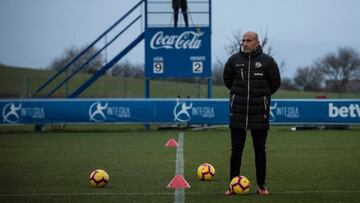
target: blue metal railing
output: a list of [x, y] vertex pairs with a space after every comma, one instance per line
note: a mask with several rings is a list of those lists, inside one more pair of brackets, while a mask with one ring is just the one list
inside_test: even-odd
[[[120, 23], [125, 19], [136, 9], [143, 3], [145, 2], [145, 0], [141, 0], [134, 6], [124, 15], [112, 25], [103, 33], [95, 40], [80, 53], [72, 60], [68, 63], [55, 74], [51, 77], [43, 84], [37, 89], [35, 91], [37, 94], [47, 86], [62, 73], [66, 70], [72, 65], [92, 47], [112, 30]], [[54, 93], [63, 85], [69, 81], [72, 77], [82, 69], [102, 51], [108, 46], [112, 43], [121, 35], [131, 26], [142, 17], [140, 15], [134, 20], [117, 35], [108, 43], [83, 64], [78, 68], [77, 67], [76, 71], [69, 76], [63, 81], [54, 88], [46, 97], [47, 98], [51, 96]]]
[[[186, 13], [188, 14], [189, 22], [189, 27], [209, 27], [211, 24], [211, 0], [201, 0], [199, 1], [193, 0], [187, 2], [187, 8]], [[177, 13], [179, 14], [183, 12], [182, 10], [176, 11], [172, 10], [172, 1], [169, 0], [165, 1], [147, 0], [148, 8], [146, 11], [146, 15], [157, 16], [164, 16], [164, 18], [160, 17], [162, 19], [170, 19], [170, 22], [163, 20], [159, 20], [159, 17], [155, 18], [148, 23], [146, 27], [169, 27], [173, 19], [173, 15]]]
[[104, 46], [99, 50], [90, 58], [67, 77], [50, 92], [46, 97], [47, 98], [51, 96], [54, 93], [66, 83], [75, 75], [87, 65], [104, 50], [111, 44], [121, 35], [130, 27], [143, 16], [140, 15], [135, 19], [127, 26], [121, 31], [111, 40]]
[[116, 56], [108, 63], [100, 69], [95, 73], [94, 73], [92, 77], [90, 78], [84, 83], [67, 98], [74, 98], [78, 96], [87, 88], [100, 77], [105, 74], [108, 69], [109, 69], [118, 61], [124, 56], [140, 42], [144, 39], [145, 34], [143, 33], [142, 33], [131, 43], [121, 52]]

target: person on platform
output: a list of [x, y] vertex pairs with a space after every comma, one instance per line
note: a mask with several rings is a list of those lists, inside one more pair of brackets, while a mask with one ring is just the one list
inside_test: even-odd
[[178, 27], [178, 16], [180, 8], [183, 15], [185, 23], [185, 27], [188, 27], [188, 22], [187, 5], [187, 0], [172, 0], [172, 6], [174, 13], [174, 27]]

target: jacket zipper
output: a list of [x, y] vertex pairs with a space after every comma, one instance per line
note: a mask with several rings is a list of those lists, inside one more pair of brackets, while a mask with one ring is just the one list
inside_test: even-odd
[[234, 100], [235, 98], [235, 94], [233, 94], [231, 98], [231, 102], [230, 107], [232, 110]]
[[241, 67], [241, 72], [242, 80], [244, 80], [244, 78], [243, 69]]
[[251, 57], [249, 54], [248, 70], [248, 76], [247, 80], [248, 80], [247, 97], [247, 107], [246, 120], [246, 124], [245, 128], [247, 131], [248, 127], [248, 122], [249, 106], [249, 98], [250, 94], [249, 96], [250, 92], [250, 64], [251, 66], [250, 61]]
[[265, 112], [267, 110], [267, 106], [268, 102], [266, 96], [264, 96], [264, 104]]
[[267, 117], [267, 112], [266, 114], [267, 109], [268, 101], [266, 96], [264, 96], [264, 110], [265, 108], [264, 119], [268, 118]]

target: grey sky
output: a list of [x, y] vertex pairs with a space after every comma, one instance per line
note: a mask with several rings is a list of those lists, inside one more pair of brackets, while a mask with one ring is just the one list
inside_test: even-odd
[[[237, 30], [246, 31], [250, 30], [259, 32], [260, 37], [267, 31], [275, 55], [275, 59], [279, 62], [286, 62], [282, 75], [291, 77], [299, 66], [311, 65], [314, 61], [329, 52], [334, 52], [338, 47], [351, 46], [360, 52], [360, 12], [360, 1], [356, 0], [254, 0], [250, 1], [236, 0], [212, 0], [213, 16], [212, 42], [213, 62], [217, 59], [224, 60], [228, 57], [224, 51], [224, 46]], [[0, 0], [0, 63], [10, 65], [37, 68], [43, 68], [49, 66], [52, 60], [62, 54], [65, 49], [72, 46], [80, 47], [90, 43], [107, 28], [111, 25], [129, 9], [139, 1], [135, 0], [60, 0]], [[124, 59], [136, 63], [143, 63], [144, 53], [143, 42]], [[142, 29], [140, 25], [122, 40], [132, 40]], [[120, 40], [108, 54], [109, 60], [124, 43]]]

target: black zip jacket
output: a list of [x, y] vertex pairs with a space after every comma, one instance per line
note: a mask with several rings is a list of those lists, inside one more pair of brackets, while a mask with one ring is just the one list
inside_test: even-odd
[[225, 86], [230, 90], [230, 121], [229, 126], [230, 128], [251, 129], [269, 129], [269, 114], [271, 95], [280, 87], [281, 81], [279, 70], [277, 65], [273, 58], [263, 53], [262, 48], [258, 47], [253, 53], [248, 54], [241, 51], [230, 57], [225, 65], [223, 73], [223, 78]]

